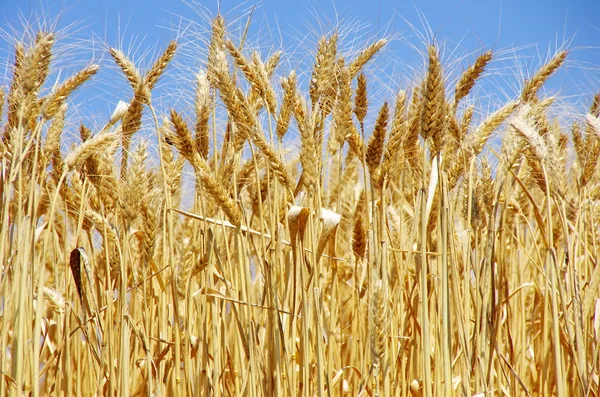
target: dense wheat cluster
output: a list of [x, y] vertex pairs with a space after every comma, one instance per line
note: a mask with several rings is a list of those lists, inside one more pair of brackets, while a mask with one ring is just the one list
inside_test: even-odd
[[[373, 105], [367, 66], [388, 43], [377, 40], [354, 55], [345, 54], [335, 33], [319, 39], [311, 70], [279, 73], [280, 51], [264, 59], [228, 30], [225, 18], [216, 16], [202, 65], [193, 77], [196, 93], [189, 109], [157, 110], [153, 90], [163, 74], [168, 74], [179, 43], [173, 42], [144, 69], [121, 50], [109, 47], [106, 52], [130, 86], [128, 103], [121, 103], [99, 129], [85, 122], [75, 131], [67, 113], [71, 94], [98, 73], [95, 63], [56, 83], [48, 81], [56, 36], [43, 31], [31, 42], [17, 42], [10, 72], [12, 83], [0, 89], [0, 395], [10, 395], [155, 395], [270, 395], [459, 396], [486, 395], [600, 396], [600, 249], [598, 241], [600, 178], [596, 165], [600, 150], [600, 97], [596, 96], [570, 127], [548, 113], [555, 97], [545, 97], [540, 89], [569, 55], [563, 50], [524, 81], [521, 95], [489, 112], [474, 107], [466, 100], [494, 57], [493, 51], [482, 52], [453, 84], [449, 84], [438, 45], [428, 45], [421, 78], [378, 107]], [[291, 131], [300, 138], [296, 151], [285, 146], [285, 138]], [[184, 167], [191, 169], [194, 189], [183, 189]], [[139, 139], [142, 127], [153, 132], [149, 140]], [[502, 145], [488, 142], [493, 133], [502, 136]], [[78, 142], [65, 142], [77, 132]], [[308, 85], [298, 80], [309, 73]]]

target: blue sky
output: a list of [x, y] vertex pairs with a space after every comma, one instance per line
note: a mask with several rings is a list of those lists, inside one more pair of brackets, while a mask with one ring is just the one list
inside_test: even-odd
[[[406, 1], [402, 0], [292, 1], [265, 0], [257, 2], [220, 1], [213, 0], [191, 5], [180, 0], [169, 1], [143, 0], [82, 0], [78, 1], [36, 0], [0, 0], [0, 31], [19, 32], [23, 19], [34, 21], [39, 19], [54, 20], [58, 17], [58, 28], [68, 27], [68, 39], [80, 44], [56, 59], [64, 61], [67, 76], [69, 67], [82, 66], [92, 58], [111, 67], [102, 50], [108, 45], [122, 48], [144, 61], [144, 56], [155, 54], [172, 39], [181, 37], [181, 32], [200, 31], [206, 27], [206, 20], [195, 11], [215, 15], [219, 7], [232, 23], [255, 5], [251, 35], [259, 36], [260, 45], [269, 50], [283, 48], [305, 53], [313, 48], [319, 33], [330, 31], [336, 24], [361, 29], [354, 39], [360, 40], [388, 36], [394, 38], [376, 65], [382, 73], [375, 74], [388, 89], [382, 91], [384, 96], [391, 96], [393, 91], [406, 85], [423, 64], [420, 52], [423, 48], [423, 41], [434, 39], [443, 45], [443, 60], [457, 74], [484, 49], [494, 49], [498, 57], [489, 72], [497, 77], [483, 89], [505, 100], [516, 95], [520, 86], [519, 76], [528, 76], [558, 49], [566, 47], [571, 50], [566, 68], [548, 84], [550, 89], [576, 101], [587, 103], [600, 85], [600, 1], [524, 1], [512, 0], [496, 1], [450, 0]], [[127, 84], [115, 75], [109, 84], [104, 83], [96, 95], [111, 102], [116, 101], [115, 92], [128, 89]], [[9, 63], [12, 56], [9, 43], [0, 38], [0, 65]], [[200, 40], [193, 40], [184, 53], [190, 56], [203, 45]], [[10, 73], [0, 67], [0, 84], [4, 84]], [[236, 26], [241, 26], [245, 20], [238, 20]], [[297, 67], [290, 61], [290, 68]]]

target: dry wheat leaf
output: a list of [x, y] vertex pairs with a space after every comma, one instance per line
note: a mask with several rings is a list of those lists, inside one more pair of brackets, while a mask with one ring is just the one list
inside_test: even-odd
[[[317, 262], [320, 258], [328, 242], [335, 243], [335, 235], [338, 226], [341, 220], [341, 215], [334, 212], [321, 207], [320, 213], [320, 217], [323, 222], [323, 227], [319, 239], [316, 254]], [[335, 256], [335, 253], [332, 254]]]

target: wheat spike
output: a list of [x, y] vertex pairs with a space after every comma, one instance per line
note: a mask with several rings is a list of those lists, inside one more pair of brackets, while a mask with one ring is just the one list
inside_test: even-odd
[[419, 159], [420, 146], [419, 145], [419, 137], [421, 124], [422, 102], [423, 104], [422, 95], [422, 84], [418, 84], [413, 87], [411, 102], [408, 111], [408, 132], [403, 144], [404, 152], [411, 164], [415, 169], [419, 169], [421, 166]]
[[349, 144], [350, 150], [354, 155], [362, 161], [365, 153], [365, 147], [364, 142], [360, 134], [356, 129], [353, 123], [351, 123], [349, 132], [347, 138]]
[[579, 166], [582, 167], [585, 161], [586, 155], [586, 147], [584, 138], [582, 136], [580, 127], [577, 122], [573, 122], [571, 129], [571, 132], [573, 143], [574, 148]]
[[469, 106], [464, 112], [461, 119], [460, 126], [460, 134], [461, 140], [468, 132], [473, 116], [475, 108], [474, 106]]
[[318, 151], [317, 147], [318, 143], [315, 134], [314, 125], [311, 120], [307, 119], [308, 116], [305, 103], [300, 96], [296, 99], [295, 115], [299, 128], [301, 138], [300, 159], [302, 167], [302, 182], [309, 190], [313, 188], [319, 179], [319, 159], [317, 155]]
[[176, 111], [173, 108], [170, 112], [170, 116], [171, 122], [175, 131], [175, 136], [169, 136], [169, 138], [174, 144], [181, 155], [193, 165], [196, 151], [196, 147], [190, 131], [186, 123]]
[[275, 51], [277, 52], [273, 53], [265, 63], [265, 70], [269, 79], [272, 77], [275, 71], [278, 66], [281, 59], [282, 52], [280, 51]]
[[430, 45], [428, 50], [429, 60], [429, 64], [423, 100], [423, 107], [421, 121], [421, 133], [424, 139], [431, 139], [433, 145], [432, 148], [433, 153], [438, 153], [441, 149], [443, 135], [444, 121], [444, 92], [441, 63], [440, 63], [436, 48]]
[[127, 228], [132, 226], [135, 221], [139, 218], [140, 201], [145, 201], [147, 192], [149, 191], [150, 184], [147, 176], [146, 165], [148, 156], [146, 143], [142, 142], [132, 151], [131, 160], [131, 164], [123, 178], [119, 181], [120, 191], [119, 198], [120, 206], [120, 212], [123, 223]]
[[[60, 159], [60, 142], [64, 127], [66, 110], [66, 106], [63, 105], [58, 111], [49, 128], [47, 132], [45, 142], [44, 140], [43, 153], [45, 158], [49, 160]], [[61, 165], [62, 165], [62, 162], [57, 162]]]
[[342, 146], [348, 134], [349, 128], [352, 121], [352, 93], [350, 77], [347, 68], [342, 68], [339, 73], [339, 92], [333, 110], [333, 117], [334, 129], [332, 134], [330, 137], [330, 149], [334, 153]]
[[208, 50], [207, 69], [207, 77], [212, 87], [216, 87], [217, 79], [215, 72], [221, 65], [218, 64], [222, 61], [217, 57], [220, 57], [225, 45], [225, 23], [224, 19], [220, 14], [213, 20], [212, 27], [212, 34]]
[[376, 280], [373, 290], [373, 295], [371, 311], [372, 326], [371, 341], [370, 345], [371, 349], [372, 359], [376, 375], [381, 370], [381, 366], [385, 361], [387, 346], [388, 323], [386, 305], [385, 290], [382, 280]]
[[94, 75], [96, 74], [99, 69], [99, 65], [92, 64], [82, 70], [68, 79], [45, 100], [42, 106], [43, 115], [47, 119], [51, 119], [66, 100], [68, 96]]
[[[212, 84], [218, 88], [220, 96], [228, 111], [229, 116], [236, 124], [244, 139], [248, 137], [253, 126], [254, 116], [249, 110], [249, 106], [244, 95], [234, 83], [229, 73], [229, 69], [226, 57], [224, 51], [216, 51], [213, 62], [212, 69]], [[210, 80], [211, 73], [208, 74]]]
[[397, 94], [393, 119], [389, 138], [387, 142], [381, 167], [383, 174], [388, 174], [388, 177], [392, 179], [396, 176], [402, 162], [404, 154], [403, 151], [403, 141], [406, 135], [406, 122], [405, 118], [406, 96], [406, 92], [402, 90]]
[[564, 62], [568, 54], [567, 50], [563, 50], [554, 55], [554, 56], [549, 62], [539, 69], [537, 73], [528, 81], [526, 83], [522, 91], [522, 100], [525, 102], [533, 101], [536, 97], [537, 93], [542, 86], [548, 79]]
[[366, 207], [366, 197], [364, 189], [362, 191], [354, 212], [354, 217], [352, 241], [352, 249], [357, 261], [364, 259], [366, 253], [367, 241], [367, 232], [365, 228], [364, 222]]
[[378, 53], [388, 42], [386, 39], [381, 39], [372, 44], [360, 53], [356, 59], [352, 61], [348, 67], [351, 79], [354, 78], [367, 62], [372, 59], [374, 55]]
[[257, 166], [259, 171], [263, 163], [261, 158], [260, 157], [256, 158], [249, 158], [240, 168], [236, 176], [237, 186], [237, 191], [239, 192], [250, 183], [255, 176], [255, 171], [257, 168]]
[[323, 37], [319, 38], [317, 53], [310, 83], [309, 90], [312, 105], [314, 107], [318, 100], [327, 100], [323, 97], [327, 92], [334, 80], [333, 75], [335, 63], [335, 59], [337, 54], [337, 35], [333, 34], [328, 40]]
[[142, 222], [144, 232], [143, 247], [144, 255], [148, 258], [152, 257], [156, 244], [157, 236], [160, 229], [162, 217], [161, 213], [163, 208], [162, 202], [161, 191], [154, 189], [147, 195], [147, 200], [140, 200], [139, 210], [140, 218]]
[[16, 116], [17, 108], [20, 102], [19, 102], [18, 98], [23, 94], [21, 88], [23, 71], [25, 60], [25, 48], [21, 42], [17, 42], [15, 46], [15, 58], [12, 70], [13, 72], [13, 77], [11, 83], [7, 100], [8, 104], [8, 110], [7, 125], [5, 129], [16, 124]]
[[276, 133], [279, 139], [282, 140], [288, 130], [292, 113], [295, 106], [296, 96], [296, 75], [294, 71], [292, 71], [288, 78], [282, 80], [281, 85], [284, 91], [283, 100], [281, 104], [279, 114], [277, 118]]
[[542, 136], [539, 135], [533, 125], [532, 125], [525, 119], [527, 112], [526, 110], [522, 110], [510, 123], [511, 126], [528, 144], [536, 158], [539, 162], [544, 163], [546, 160], [548, 153], [546, 145]]
[[320, 105], [320, 109], [323, 113], [323, 116], [327, 115], [331, 112], [337, 95], [339, 79], [339, 71], [344, 68], [344, 58], [337, 58], [338, 50], [337, 46], [338, 42], [338, 36], [335, 32], [330, 38], [327, 45], [327, 53], [326, 62], [321, 69], [322, 79], [321, 85], [322, 95]]
[[462, 131], [456, 116], [450, 107], [451, 105], [450, 103], [446, 103], [446, 119], [447, 133], [444, 144], [444, 153], [452, 153], [459, 145], [462, 141], [463, 136]]
[[354, 112], [358, 120], [362, 126], [368, 110], [367, 87], [367, 81], [365, 76], [362, 72], [357, 79], [357, 86], [355, 96], [355, 101]]
[[574, 145], [576, 152], [578, 161], [581, 169], [579, 179], [579, 183], [582, 188], [586, 186], [591, 181], [597, 167], [597, 160], [600, 155], [600, 126], [598, 122], [593, 122], [599, 120], [591, 111], [586, 118], [586, 136], [584, 141], [581, 137], [578, 124], [574, 124], [572, 133]]
[[216, 181], [207, 165], [205, 160], [198, 155], [196, 155], [193, 164], [196, 170], [198, 176], [202, 182], [202, 186], [215, 202], [223, 211], [229, 220], [233, 225], [238, 226], [241, 224], [242, 215], [240, 210], [234, 201], [229, 196], [223, 185]]
[[260, 93], [263, 99], [267, 105], [267, 108], [271, 115], [275, 115], [277, 101], [275, 92], [269, 80], [269, 76], [265, 66], [263, 62], [259, 59], [258, 53], [254, 52], [253, 55], [253, 62], [256, 66], [257, 74], [259, 85]]
[[146, 75], [144, 80], [148, 90], [152, 90], [159, 79], [162, 75], [174, 56], [177, 49], [177, 44], [175, 41], [171, 41], [165, 50], [159, 58], [155, 62]]
[[88, 128], [83, 124], [81, 124], [80, 127], [80, 137], [82, 141], [83, 142], [84, 142], [90, 139], [92, 135], [92, 133], [90, 129]]
[[384, 102], [377, 119], [373, 133], [368, 143], [365, 155], [367, 167], [371, 173], [374, 173], [381, 163], [381, 158], [383, 153], [384, 143], [386, 137], [389, 114], [389, 107], [387, 102]]
[[181, 156], [175, 157], [171, 148], [167, 142], [167, 137], [169, 134], [169, 123], [166, 118], [161, 124], [160, 131], [159, 143], [161, 146], [162, 156], [162, 160], [165, 166], [165, 181], [169, 188], [169, 192], [174, 203], [173, 205], [176, 206], [176, 202], [179, 201], [180, 187], [180, 183], [182, 175], [182, 169], [186, 160]]
[[459, 179], [467, 168], [471, 158], [480, 154], [492, 133], [516, 110], [519, 105], [519, 101], [514, 101], [507, 104], [489, 116], [476, 128], [474, 132], [467, 134], [464, 140], [460, 145], [456, 154], [451, 157], [451, 161], [449, 162], [448, 181], [450, 189], [454, 188]]
[[121, 51], [110, 47], [109, 52], [117, 64], [121, 69], [130, 83], [134, 90], [134, 95], [122, 119], [122, 138], [123, 154], [121, 160], [121, 176], [125, 176], [127, 168], [130, 144], [132, 135], [141, 129], [141, 123], [143, 112], [143, 104], [149, 102], [150, 98], [150, 91], [138, 71], [130, 60]]
[[225, 47], [230, 54], [235, 64], [242, 72], [250, 84], [255, 89], [260, 93], [261, 91], [261, 83], [256, 66], [242, 54], [241, 50], [230, 40], [225, 40]]
[[90, 156], [96, 153], [106, 151], [112, 151], [116, 146], [120, 137], [119, 133], [114, 132], [112, 133], [106, 133], [97, 135], [83, 143], [67, 155], [64, 162], [67, 170], [71, 170], [79, 166]]
[[530, 168], [531, 176], [541, 190], [545, 192], [547, 188], [552, 192], [554, 187], [550, 180], [546, 180], [546, 176], [551, 176], [547, 173], [545, 174], [543, 169], [547, 164], [548, 152], [548, 148], [544, 140], [530, 123], [525, 118], [523, 113], [511, 121], [510, 125], [516, 132], [519, 136], [523, 138], [527, 145], [528, 150], [524, 153]]
[[468, 95], [474, 86], [475, 82], [479, 79], [488, 63], [492, 60], [492, 51], [490, 50], [479, 56], [473, 65], [470, 66], [461, 76], [455, 88], [455, 108], [462, 98]]
[[142, 84], [142, 80], [141, 76], [139, 72], [132, 62], [128, 59], [122, 51], [114, 48], [110, 48], [109, 53], [113, 58], [115, 62], [121, 69], [127, 79], [134, 90], [140, 85]]
[[195, 109], [196, 113], [195, 136], [196, 149], [205, 160], [208, 156], [209, 148], [209, 124], [208, 124], [211, 111], [211, 103], [209, 82], [205, 73], [199, 72], [196, 77], [197, 84], [195, 94]]
[[27, 55], [22, 73], [23, 73], [22, 87], [26, 95], [30, 93], [37, 96], [37, 94], [48, 77], [50, 64], [52, 55], [52, 48], [55, 38], [53, 33], [48, 33], [46, 34], [40, 33], [37, 38], [36, 42], [30, 53]]
[[480, 153], [491, 134], [516, 110], [519, 105], [519, 102], [514, 101], [509, 103], [491, 115], [480, 125], [476, 129], [472, 134], [467, 135], [468, 139], [465, 143], [473, 151], [474, 155], [478, 155]]

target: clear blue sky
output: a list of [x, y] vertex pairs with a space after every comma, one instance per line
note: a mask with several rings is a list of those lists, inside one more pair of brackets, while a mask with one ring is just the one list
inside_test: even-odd
[[[571, 51], [566, 69], [551, 82], [551, 87], [562, 94], [587, 102], [592, 94], [600, 89], [600, 6], [599, 0], [545, 1], [428, 0], [424, 1], [386, 0], [288, 1], [265, 0], [256, 2], [223, 1], [219, 2], [221, 11], [233, 20], [255, 4], [254, 27], [261, 35], [261, 43], [272, 48], [293, 48], [307, 35], [305, 42], [315, 43], [316, 33], [332, 28], [336, 22], [360, 24], [366, 37], [386, 35], [396, 39], [387, 48], [380, 66], [386, 70], [385, 76], [396, 81], [385, 84], [401, 86], [411, 79], [410, 68], [419, 68], [422, 64], [419, 54], [410, 44], [423, 47], [419, 35], [430, 37], [432, 33], [438, 41], [445, 43], [444, 57], [448, 64], [465, 57], [454, 69], [459, 71], [483, 49], [497, 49], [500, 59], [490, 71], [498, 75], [493, 89], [504, 99], [517, 91], [520, 83], [514, 74], [528, 75], [558, 48], [568, 47]], [[106, 44], [135, 50], [137, 56], [155, 53], [192, 21], [206, 25], [204, 20], [187, 4], [180, 0], [167, 1], [145, 0], [62, 0], [0, 0], [0, 30], [11, 32], [12, 27], [19, 27], [21, 18], [34, 20], [42, 15], [51, 20], [60, 15], [59, 28], [76, 23], [70, 30], [70, 37], [89, 41], [92, 37], [97, 50]], [[9, 44], [0, 38], [0, 65], [5, 65], [13, 56], [8, 50]], [[202, 6], [209, 14], [216, 15], [218, 0], [202, 1]], [[104, 87], [104, 96], [110, 98], [114, 87], [128, 88], [123, 81]], [[87, 57], [103, 58], [107, 65], [106, 54], [97, 51]], [[1, 66], [0, 83], [9, 76]], [[505, 50], [517, 47], [515, 52]]]

